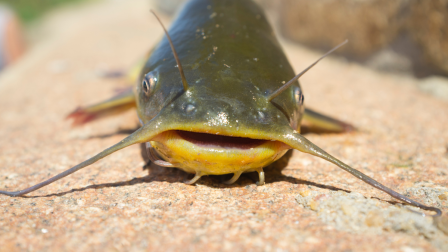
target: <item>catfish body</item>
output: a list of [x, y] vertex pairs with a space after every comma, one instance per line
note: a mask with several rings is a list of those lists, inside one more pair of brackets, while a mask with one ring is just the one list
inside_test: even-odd
[[[281, 87], [285, 82], [295, 76], [292, 69], [261, 9], [251, 1], [194, 0], [187, 3], [172, 25], [169, 33], [185, 73], [189, 88], [185, 91], [167, 38], [163, 39], [153, 50], [142, 71], [140, 79], [137, 83], [136, 95], [138, 115], [143, 124], [148, 123], [163, 110], [171, 110], [166, 119], [165, 124], [181, 123], [182, 127], [175, 127], [175, 131], [184, 131], [183, 135], [177, 136], [175, 132], [170, 132], [168, 136], [162, 136], [151, 144], [163, 159], [188, 172], [205, 174], [224, 174], [258, 170], [279, 158], [288, 150], [278, 141], [255, 142], [250, 139], [267, 140], [274, 140], [270, 135], [274, 133], [281, 134], [281, 128], [286, 126], [298, 131], [303, 110], [302, 94], [298, 81], [271, 102], [267, 102], [266, 95]], [[240, 138], [240, 146], [227, 146], [232, 139], [217, 141], [208, 141], [208, 146], [200, 147], [189, 139], [185, 141], [176, 141], [185, 139], [185, 132], [205, 133]], [[143, 91], [141, 82], [149, 76], [148, 82], [154, 83], [150, 95]], [[189, 138], [201, 137], [196, 134], [187, 134]], [[192, 160], [191, 155], [197, 156]]]

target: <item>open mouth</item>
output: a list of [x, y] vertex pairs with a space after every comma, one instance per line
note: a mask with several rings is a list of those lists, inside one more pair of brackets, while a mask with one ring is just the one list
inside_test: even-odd
[[179, 130], [175, 132], [182, 138], [194, 144], [203, 147], [214, 147], [227, 148], [250, 149], [259, 146], [268, 141], [268, 140], [255, 139], [239, 137], [235, 137], [219, 135], [204, 133], [191, 132], [187, 131], [181, 131]]
[[159, 156], [164, 160], [163, 166], [172, 167], [176, 167], [190, 173], [196, 173], [200, 172], [203, 175], [212, 174], [216, 175], [254, 171], [271, 163], [279, 158], [289, 149], [287, 145], [279, 141], [274, 141], [263, 139], [255, 139], [242, 137], [228, 136], [205, 133], [192, 132], [180, 130], [168, 130], [158, 135], [151, 143], [151, 145]]

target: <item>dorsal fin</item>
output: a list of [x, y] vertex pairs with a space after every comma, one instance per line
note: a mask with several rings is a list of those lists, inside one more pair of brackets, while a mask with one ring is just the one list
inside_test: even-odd
[[154, 15], [157, 19], [161, 25], [166, 35], [173, 53], [175, 59], [178, 66], [179, 71], [181, 76], [184, 89], [184, 91], [187, 91], [188, 87], [188, 84], [181, 64], [178, 56], [171, 39], [166, 29], [163, 24], [159, 18], [153, 10], [150, 10]]
[[267, 100], [270, 101], [280, 94], [285, 90], [297, 80], [304, 74], [321, 60], [340, 47], [348, 42], [348, 40], [345, 40], [345, 41], [335, 47], [329, 51], [300, 73], [281, 87], [275, 91], [273, 92], [268, 96], [267, 95]]

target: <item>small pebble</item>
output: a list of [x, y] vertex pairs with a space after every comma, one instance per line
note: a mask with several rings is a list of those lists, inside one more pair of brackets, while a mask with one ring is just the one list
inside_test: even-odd
[[318, 203], [316, 201], [312, 200], [310, 200], [309, 205], [310, 209], [314, 211], [317, 211], [318, 205]]
[[306, 197], [310, 195], [310, 190], [302, 190], [304, 191], [300, 191], [299, 193], [302, 197]]
[[365, 220], [365, 224], [370, 227], [381, 226], [383, 225], [384, 221], [383, 216], [382, 218], [381, 212], [377, 211], [369, 211], [367, 215]]

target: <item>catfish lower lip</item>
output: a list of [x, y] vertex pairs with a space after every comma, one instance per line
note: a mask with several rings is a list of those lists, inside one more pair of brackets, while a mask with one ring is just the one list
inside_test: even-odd
[[275, 141], [218, 135], [177, 130], [168, 130], [159, 134], [150, 141], [151, 145], [162, 159], [170, 163], [174, 167], [178, 168], [190, 173], [195, 173], [199, 176], [210, 175], [220, 175], [232, 173], [236, 174], [240, 174], [244, 172], [258, 171], [262, 172], [262, 168], [273, 162], [282, 156], [290, 147], [279, 141]]

